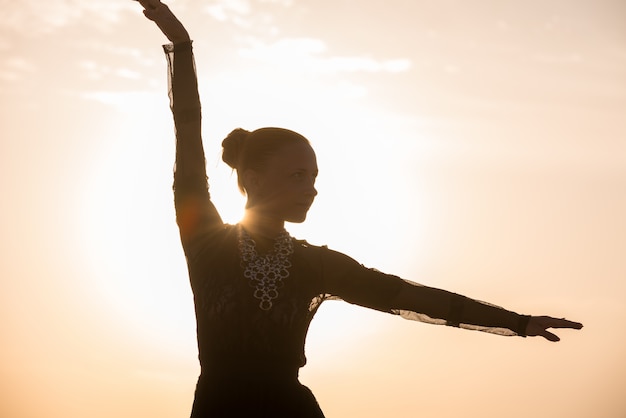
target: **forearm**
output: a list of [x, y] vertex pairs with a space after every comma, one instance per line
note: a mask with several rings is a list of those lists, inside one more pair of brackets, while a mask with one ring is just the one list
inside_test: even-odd
[[222, 220], [210, 200], [206, 170], [206, 166], [201, 133], [201, 109], [191, 41], [164, 46], [168, 59], [170, 103], [174, 119], [176, 134], [176, 160], [174, 174], [174, 197], [177, 220], [184, 246], [189, 247], [191, 240], [211, 228], [222, 225]]
[[458, 302], [452, 304], [453, 310], [458, 309], [459, 313], [458, 318], [449, 318], [448, 325], [455, 326], [459, 326], [463, 324], [481, 326], [492, 328], [503, 328], [511, 330], [520, 336], [526, 336], [526, 328], [530, 317], [526, 315], [521, 315], [503, 308], [483, 302], [461, 296], [458, 296]]
[[176, 133], [175, 189], [182, 191], [190, 187], [206, 187], [206, 176], [205, 159], [201, 134], [201, 109], [191, 41], [167, 45], [164, 48], [168, 58], [169, 87], [170, 105], [173, 114]]
[[447, 291], [415, 284], [407, 283], [399, 292], [392, 303], [395, 309], [414, 312], [426, 315], [431, 318], [445, 321], [446, 325], [459, 327], [465, 325], [479, 327], [507, 329], [518, 335], [525, 336], [528, 317], [507, 310], [502, 308]]
[[325, 292], [339, 297], [351, 303], [400, 315], [404, 318], [428, 323], [470, 328], [505, 335], [525, 335], [528, 318], [498, 307], [443, 290], [425, 286], [371, 269], [367, 269], [346, 255], [327, 249], [322, 249], [322, 262], [325, 273]]

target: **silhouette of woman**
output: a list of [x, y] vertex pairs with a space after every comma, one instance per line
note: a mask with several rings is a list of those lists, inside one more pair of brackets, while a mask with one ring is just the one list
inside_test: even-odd
[[551, 341], [559, 340], [548, 328], [581, 328], [583, 324], [545, 316], [526, 316], [456, 294], [411, 282], [364, 267], [346, 255], [293, 238], [284, 230], [284, 222], [303, 222], [317, 193], [314, 185], [318, 170], [314, 151], [306, 138], [290, 130], [278, 128], [263, 128], [251, 132], [236, 128], [223, 142], [223, 160], [237, 172], [239, 187], [247, 197], [244, 219], [236, 225], [224, 224], [209, 197], [201, 132], [201, 114], [191, 40], [184, 27], [167, 6], [156, 0], [139, 0], [147, 18], [155, 22], [171, 43], [164, 46], [168, 60], [171, 106], [176, 130], [176, 155], [174, 179], [174, 197], [177, 219], [193, 292], [197, 324], [197, 335], [201, 372], [197, 384], [191, 417], [319, 418], [324, 416], [313, 395], [298, 379], [298, 369], [305, 365], [304, 344], [309, 324], [322, 301], [333, 298], [424, 322], [479, 330], [504, 335], [541, 336]]

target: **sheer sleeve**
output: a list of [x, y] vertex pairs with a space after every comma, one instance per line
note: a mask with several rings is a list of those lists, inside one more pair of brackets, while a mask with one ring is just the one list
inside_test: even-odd
[[191, 41], [182, 43], [165, 45], [164, 50], [168, 60], [168, 77], [170, 105], [173, 114], [176, 136], [176, 155], [173, 188], [177, 222], [179, 227], [182, 243], [187, 253], [194, 240], [210, 230], [221, 227], [223, 223], [216, 209], [210, 200], [206, 170], [206, 166], [201, 133], [201, 108], [198, 91], [197, 79]]
[[497, 306], [447, 291], [426, 286], [372, 269], [368, 269], [346, 255], [324, 248], [323, 263], [323, 273], [325, 290], [330, 294], [351, 303], [398, 315], [404, 318], [432, 324], [445, 325], [509, 336], [524, 336], [529, 316], [518, 314]]

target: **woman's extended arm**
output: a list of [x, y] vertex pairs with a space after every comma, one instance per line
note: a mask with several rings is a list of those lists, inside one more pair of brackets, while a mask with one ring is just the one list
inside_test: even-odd
[[427, 323], [446, 325], [483, 331], [502, 335], [541, 336], [551, 341], [559, 341], [559, 337], [546, 330], [550, 328], [582, 328], [582, 324], [576, 322], [544, 316], [536, 316], [520, 315], [497, 306], [443, 290], [425, 286], [374, 270], [365, 268], [349, 257], [335, 251], [324, 249], [322, 255], [325, 289], [328, 293], [355, 304], [399, 315], [407, 319], [416, 320]]
[[391, 302], [394, 308], [400, 315], [410, 317], [412, 311], [418, 310], [432, 317], [445, 319], [447, 325], [473, 329], [487, 330], [491, 328], [498, 329], [507, 329], [520, 336], [541, 336], [552, 342], [556, 342], [560, 340], [556, 335], [548, 331], [549, 328], [565, 328], [582, 329], [582, 324], [564, 319], [560, 319], [547, 316], [540, 316], [520, 315], [500, 307], [442, 290], [420, 286], [407, 282], [400, 290]]
[[157, 0], [138, 0], [143, 7], [145, 16], [156, 23], [159, 28], [172, 43], [164, 46], [168, 59], [170, 104], [174, 119], [176, 134], [176, 158], [174, 178], [174, 186], [176, 213], [182, 241], [186, 251], [189, 251], [191, 242], [208, 230], [222, 225], [222, 220], [210, 200], [206, 173], [205, 160], [201, 134], [201, 108], [191, 42], [187, 30], [166, 5]]

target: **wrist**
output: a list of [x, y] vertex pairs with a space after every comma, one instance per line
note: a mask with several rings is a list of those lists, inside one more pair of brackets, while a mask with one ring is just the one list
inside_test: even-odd
[[529, 315], [519, 315], [519, 316], [516, 333], [520, 336], [522, 337], [526, 337], [527, 335], [527, 329], [531, 316]]

